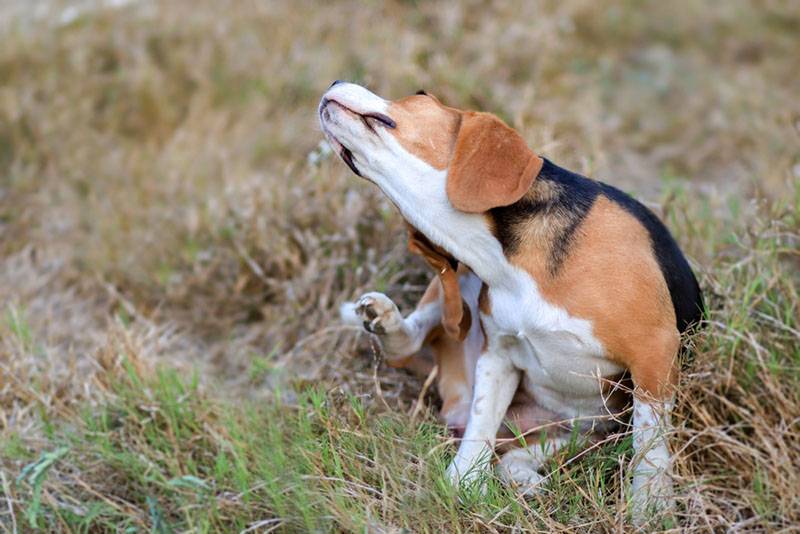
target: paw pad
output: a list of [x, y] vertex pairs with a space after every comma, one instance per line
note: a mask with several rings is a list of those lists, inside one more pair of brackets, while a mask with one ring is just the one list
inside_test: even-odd
[[402, 317], [393, 301], [381, 293], [373, 292], [363, 295], [357, 302], [355, 312], [361, 320], [364, 329], [369, 332], [381, 336], [399, 329], [402, 321]]

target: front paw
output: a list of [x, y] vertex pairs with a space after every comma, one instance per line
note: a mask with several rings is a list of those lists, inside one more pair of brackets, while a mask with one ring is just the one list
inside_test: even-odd
[[487, 495], [487, 482], [486, 477], [480, 475], [480, 473], [475, 471], [460, 472], [454, 463], [448, 467], [446, 474], [446, 479], [455, 490], [459, 500], [462, 504], [469, 505], [479, 502]]
[[646, 473], [639, 472], [634, 475], [631, 499], [631, 509], [633, 522], [637, 525], [643, 525], [652, 517], [670, 513], [675, 510], [675, 505], [672, 480], [668, 472], [661, 471]]
[[452, 461], [448, 467], [445, 473], [445, 477], [447, 481], [449, 481], [452, 486], [458, 487], [460, 482], [460, 477], [458, 469], [455, 464], [455, 461]]
[[382, 336], [398, 331], [402, 328], [403, 318], [394, 302], [390, 298], [383, 294], [378, 292], [371, 292], [362, 295], [356, 303], [355, 312], [365, 330], [372, 333]]
[[471, 491], [475, 490], [482, 494], [485, 490], [485, 477], [482, 476], [484, 471], [478, 465], [466, 466], [460, 466], [455, 459], [448, 467], [446, 471], [446, 478], [453, 487], [463, 490]]

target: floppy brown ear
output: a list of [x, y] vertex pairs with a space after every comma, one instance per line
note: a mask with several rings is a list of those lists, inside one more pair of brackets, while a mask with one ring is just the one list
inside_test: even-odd
[[408, 247], [411, 252], [422, 256], [429, 265], [435, 269], [440, 280], [443, 294], [442, 325], [446, 334], [452, 338], [460, 341], [465, 338], [471, 326], [471, 315], [468, 307], [461, 297], [457, 273], [457, 261], [444, 250], [430, 242], [425, 235], [407, 223], [409, 238]]
[[473, 213], [482, 213], [492, 208], [514, 204], [527, 192], [542, 166], [543, 160], [531, 151], [522, 137], [493, 114], [475, 112], [464, 112], [448, 171], [446, 191], [451, 204], [458, 210]]

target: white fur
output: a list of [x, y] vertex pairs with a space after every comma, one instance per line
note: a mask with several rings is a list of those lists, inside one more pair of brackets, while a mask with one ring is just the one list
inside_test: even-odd
[[544, 478], [538, 471], [544, 464], [547, 458], [559, 450], [570, 442], [570, 437], [558, 437], [546, 441], [540, 445], [533, 445], [528, 447], [514, 449], [504, 454], [497, 466], [498, 474], [503, 480], [516, 486], [524, 496], [540, 490], [540, 485]]
[[469, 307], [472, 319], [472, 324], [468, 333], [464, 341], [464, 347], [465, 369], [466, 367], [469, 394], [463, 397], [465, 399], [471, 399], [471, 394], [474, 383], [474, 375], [478, 359], [482, 351], [484, 343], [484, 334], [480, 326], [479, 318], [480, 314], [478, 307], [479, 294], [482, 286], [482, 282], [474, 273], [470, 272], [459, 276], [459, 284], [462, 297]]
[[496, 434], [516, 390], [519, 380], [519, 374], [514, 368], [510, 360], [490, 349], [478, 360], [475, 375], [475, 387], [467, 427], [457, 454], [448, 469], [448, 477], [455, 482], [476, 480], [489, 464], [496, 440]]
[[667, 432], [670, 426], [671, 403], [649, 402], [635, 397], [633, 419], [633, 443], [635, 455], [631, 463], [634, 469], [632, 488], [633, 514], [635, 519], [639, 520], [646, 514], [648, 505], [654, 505], [660, 508], [668, 508], [672, 506], [671, 458], [667, 445]]

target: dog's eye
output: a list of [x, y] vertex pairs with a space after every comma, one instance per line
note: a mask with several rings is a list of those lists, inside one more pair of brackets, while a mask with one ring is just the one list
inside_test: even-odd
[[386, 115], [379, 113], [375, 112], [373, 113], [367, 113], [363, 115], [363, 119], [372, 119], [393, 130], [397, 126], [395, 121]]
[[421, 89], [414, 94], [418, 95], [429, 96], [427, 92]]

